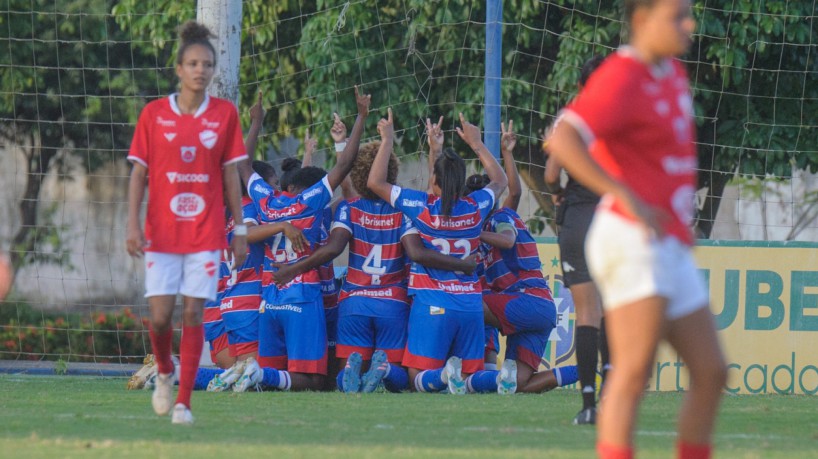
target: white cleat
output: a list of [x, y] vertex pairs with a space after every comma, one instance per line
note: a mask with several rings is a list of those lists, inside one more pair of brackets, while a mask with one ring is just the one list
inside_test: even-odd
[[499, 378], [497, 392], [502, 395], [514, 394], [517, 389], [517, 365], [515, 360], [507, 359], [503, 363], [499, 374]]
[[177, 403], [173, 408], [172, 419], [172, 424], [183, 425], [193, 425], [194, 419], [190, 410], [185, 405], [181, 403]]
[[234, 392], [245, 392], [252, 388], [258, 389], [263, 377], [263, 371], [256, 360], [252, 357], [245, 360], [244, 371], [233, 386]]
[[217, 375], [209, 382], [206, 390], [210, 392], [221, 392], [230, 390], [239, 379], [243, 373], [245, 368], [245, 361], [237, 361], [235, 364], [223, 372]]
[[170, 411], [173, 405], [173, 396], [172, 392], [174, 383], [174, 374], [163, 374], [159, 373], [154, 380], [154, 387], [152, 397], [152, 405], [154, 410], [157, 415], [162, 416], [167, 415]]
[[147, 354], [143, 361], [143, 366], [131, 376], [126, 386], [127, 390], [136, 390], [144, 388], [147, 381], [155, 375], [157, 371], [157, 367], [154, 355], [152, 354]]
[[451, 394], [462, 395], [466, 394], [467, 392], [466, 382], [462, 379], [462, 361], [459, 357], [453, 356], [447, 360], [444, 370], [447, 377], [447, 382], [448, 390]]

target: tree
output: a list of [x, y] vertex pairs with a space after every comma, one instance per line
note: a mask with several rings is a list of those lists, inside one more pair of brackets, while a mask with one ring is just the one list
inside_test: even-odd
[[135, 119], [137, 109], [124, 96], [131, 95], [132, 81], [138, 68], [147, 66], [138, 53], [132, 53], [127, 39], [107, 14], [112, 3], [92, 0], [9, 0], [0, 22], [0, 80], [4, 89], [0, 96], [0, 137], [10, 145], [20, 148], [25, 158], [25, 187], [19, 202], [20, 226], [12, 240], [11, 258], [16, 268], [31, 262], [66, 263], [68, 254], [63, 251], [60, 230], [48, 217], [50, 209], [40, 209], [40, 193], [44, 179], [56, 167], [60, 167], [62, 180], [71, 177], [69, 156], [77, 159], [87, 174], [121, 155], [128, 145], [130, 125]]

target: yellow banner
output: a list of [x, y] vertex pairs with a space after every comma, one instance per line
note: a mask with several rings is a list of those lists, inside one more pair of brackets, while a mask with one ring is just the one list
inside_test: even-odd
[[[696, 248], [695, 254], [700, 271], [709, 284], [712, 309], [729, 365], [729, 377], [726, 391], [737, 394], [818, 394], [818, 269], [818, 248], [811, 244], [759, 243], [731, 242], [727, 243], [710, 243]], [[554, 293], [558, 316], [557, 326], [551, 337], [542, 361], [545, 368], [574, 363], [574, 308], [570, 293], [563, 285], [558, 246], [553, 242], [538, 244], [544, 272]], [[650, 383], [650, 390], [677, 391], [689, 388], [689, 378], [684, 364], [668, 345], [659, 348]]]

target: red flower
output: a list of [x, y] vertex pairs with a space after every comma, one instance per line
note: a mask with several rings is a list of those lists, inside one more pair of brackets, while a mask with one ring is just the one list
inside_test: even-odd
[[96, 320], [96, 323], [101, 325], [106, 323], [106, 316], [103, 314], [99, 314]]

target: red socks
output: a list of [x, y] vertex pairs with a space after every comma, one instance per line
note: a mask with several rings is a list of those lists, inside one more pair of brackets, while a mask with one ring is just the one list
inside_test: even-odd
[[182, 337], [180, 347], [180, 364], [179, 387], [176, 403], [181, 403], [190, 408], [191, 395], [195, 381], [203, 348], [204, 336], [203, 325], [183, 327]]
[[677, 459], [710, 459], [712, 454], [712, 446], [709, 444], [705, 444], [699, 445], [686, 443], [680, 441], [677, 445]]
[[171, 326], [166, 332], [160, 335], [155, 332], [152, 325], [149, 332], [152, 349], [156, 360], [159, 373], [166, 374], [172, 373], [174, 369], [174, 365], [171, 357], [172, 349], [173, 330]]
[[601, 443], [597, 443], [597, 454], [600, 459], [633, 459], [634, 455], [633, 447], [628, 446], [624, 447]]

